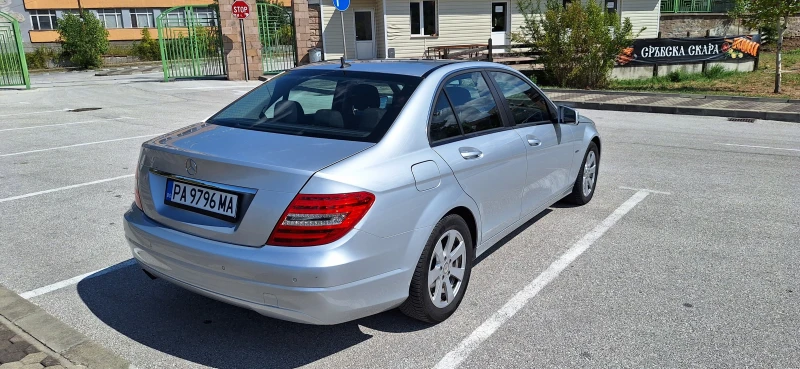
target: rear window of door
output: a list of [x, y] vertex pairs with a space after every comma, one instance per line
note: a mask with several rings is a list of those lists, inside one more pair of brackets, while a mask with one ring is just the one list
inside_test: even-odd
[[555, 118], [555, 112], [551, 111], [546, 99], [533, 87], [528, 83], [522, 79], [509, 73], [492, 71], [488, 73], [495, 82], [497, 86], [510, 108], [514, 121], [515, 125], [543, 123], [552, 123]]
[[447, 80], [445, 84], [444, 91], [456, 114], [463, 133], [467, 134], [490, 130], [503, 127], [503, 123], [499, 113], [497, 104], [486, 81], [481, 72], [476, 72], [460, 74]]

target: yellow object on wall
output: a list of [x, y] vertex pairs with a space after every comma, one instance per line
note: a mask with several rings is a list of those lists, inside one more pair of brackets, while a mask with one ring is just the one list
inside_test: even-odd
[[[141, 28], [129, 28], [125, 29], [119, 28], [121, 29], [108, 29], [109, 35], [108, 39], [111, 41], [128, 41], [141, 40], [142, 36], [141, 34], [142, 30]], [[49, 30], [44, 31], [30, 31], [29, 34], [32, 43], [48, 43], [57, 42], [59, 35], [57, 31]], [[157, 39], [158, 37], [157, 29], [153, 28], [149, 30], [152, 38]]]
[[[211, 0], [81, 0], [81, 5], [86, 9], [111, 8], [169, 8], [174, 6], [191, 5], [198, 5], [206, 3], [210, 4]], [[29, 10], [40, 9], [77, 9], [78, 5], [77, 0], [24, 0], [25, 8]], [[281, 0], [280, 3], [285, 6], [291, 6], [291, 0]], [[253, 5], [250, 5], [254, 7], [255, 1], [252, 1]]]

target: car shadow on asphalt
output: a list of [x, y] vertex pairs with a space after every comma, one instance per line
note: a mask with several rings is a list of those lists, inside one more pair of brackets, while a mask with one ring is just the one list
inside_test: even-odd
[[[523, 232], [532, 225], [553, 211], [552, 209], [548, 208], [543, 211], [532, 218], [520, 226], [514, 231], [503, 238], [485, 252], [475, 259], [474, 266], [476, 266], [481, 262], [492, 254], [518, 235]], [[555, 205], [551, 207], [555, 208]]]
[[136, 264], [84, 279], [77, 285], [79, 295], [91, 312], [104, 323], [123, 335], [154, 350], [199, 364], [219, 368], [292, 368], [312, 363], [370, 339], [372, 335], [362, 332], [360, 325], [375, 330], [395, 333], [410, 332], [429, 328], [430, 325], [410, 319], [396, 310], [392, 310], [355, 321], [332, 326], [313, 326], [283, 321], [262, 316], [252, 311], [230, 305], [195, 294], [160, 279], [151, 281]]

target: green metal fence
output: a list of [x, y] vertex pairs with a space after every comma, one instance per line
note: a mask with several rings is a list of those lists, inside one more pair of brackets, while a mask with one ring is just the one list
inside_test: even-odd
[[662, 13], [727, 13], [734, 5], [734, 0], [661, 0], [661, 4], [660, 9]]
[[30, 80], [18, 22], [10, 15], [0, 11], [0, 86], [24, 86], [30, 90]]
[[294, 33], [293, 18], [290, 10], [274, 4], [262, 3], [257, 3], [257, 10], [260, 40], [262, 47], [262, 63], [265, 74], [275, 74], [285, 70], [296, 66], [296, 47]]
[[177, 78], [190, 78], [223, 76], [227, 74], [223, 50], [222, 38], [218, 14], [207, 5], [177, 6], [166, 10], [157, 17], [157, 26], [165, 81]]

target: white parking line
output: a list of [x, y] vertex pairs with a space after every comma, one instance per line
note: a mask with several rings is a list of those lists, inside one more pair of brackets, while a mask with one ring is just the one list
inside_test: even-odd
[[249, 87], [254, 88], [258, 86], [259, 85], [254, 85], [250, 86], [210, 86], [196, 87], [192, 87], [174, 88], [160, 89], [160, 91], [164, 91], [185, 90], [211, 90], [224, 89], [245, 88]]
[[157, 133], [159, 134], [154, 134], [138, 136], [107, 140], [91, 142], [71, 145], [55, 147], [51, 148], [34, 150], [13, 153], [5, 154], [0, 154], [0, 157], [4, 157], [20, 155], [41, 152], [62, 149], [76, 147], [91, 145], [113, 142], [135, 139], [151, 137], [162, 135], [164, 133]]
[[730, 146], [743, 147], [754, 148], [769, 149], [778, 150], [795, 151], [800, 152], [800, 149], [786, 148], [781, 148], [764, 146], [746, 145], [737, 144], [723, 143], [716, 143], [714, 144], [721, 145]]
[[672, 194], [669, 192], [653, 190], [641, 188], [637, 188], [622, 186], [617, 187], [621, 189], [622, 189], [638, 191], [645, 191], [651, 193], [668, 195]]
[[0, 117], [5, 117], [14, 116], [27, 115], [40, 114], [47, 113], [60, 112], [64, 112], [71, 109], [61, 109], [59, 110], [44, 111], [34, 112], [18, 113], [10, 114], [0, 115]]
[[0, 129], [0, 132], [8, 131], [23, 130], [42, 128], [50, 127], [63, 126], [84, 124], [111, 121], [127, 119], [135, 119], [137, 118], [123, 117], [117, 117], [119, 118], [100, 119], [84, 121], [76, 122], [55, 124], [41, 125], [26, 127], [11, 128], [5, 129]]
[[15, 196], [0, 199], [0, 203], [17, 200], [40, 195], [76, 188], [112, 181], [125, 178], [130, 178], [134, 176], [134, 174], [130, 174], [121, 176], [83, 183], [62, 187], [41, 191]]
[[513, 297], [487, 320], [477, 328], [454, 349], [448, 353], [436, 364], [435, 369], [457, 368], [475, 349], [521, 309], [546, 286], [551, 282], [575, 260], [612, 227], [626, 214], [649, 195], [648, 191], [640, 190], [633, 195], [591, 231], [578, 241], [522, 290]]
[[29, 299], [49, 293], [71, 285], [77, 284], [88, 277], [95, 277], [103, 275], [113, 271], [121, 269], [135, 264], [136, 262], [133, 258], [126, 261], [108, 268], [106, 268], [83, 274], [75, 277], [46, 286], [19, 294], [22, 298]]

